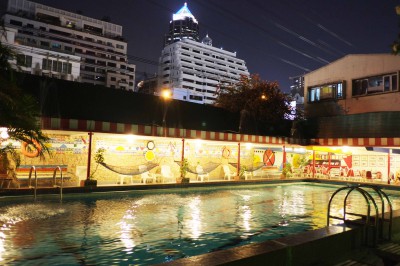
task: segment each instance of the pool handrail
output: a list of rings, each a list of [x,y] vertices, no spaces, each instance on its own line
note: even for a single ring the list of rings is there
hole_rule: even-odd
[[[28,188],[32,188],[34,189],[34,200],[36,200],[37,194],[37,173],[36,168],[35,166],[31,166],[28,178]],[[32,173],[33,172],[34,172],[35,178],[35,180],[34,187],[32,187],[31,183]]]
[[[56,174],[58,169],[60,173],[60,177],[61,181],[59,188],[60,188],[60,200],[62,200],[63,182],[63,177],[62,170],[60,166],[58,166],[54,169],[53,174],[53,187],[58,187],[56,183]]]

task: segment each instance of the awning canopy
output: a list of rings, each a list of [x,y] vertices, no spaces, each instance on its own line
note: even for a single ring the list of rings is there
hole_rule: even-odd
[[[307,146],[306,149],[309,150],[325,152],[340,154],[351,154],[351,152],[349,149],[349,148],[334,147],[318,146]]]
[[[394,154],[400,154],[400,149],[383,148],[377,147],[366,147],[366,150],[371,151],[386,153],[389,153],[389,151]]]

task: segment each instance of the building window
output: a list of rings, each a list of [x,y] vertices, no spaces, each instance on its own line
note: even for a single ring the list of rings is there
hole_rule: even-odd
[[[389,74],[371,77],[353,80],[352,92],[352,96],[358,96],[371,94],[378,93],[396,91],[398,90],[398,80],[397,73]]]
[[[10,22],[10,24],[18,26],[22,26],[23,25],[21,21],[19,21],[11,19]]]
[[[189,99],[191,100],[202,101],[203,99],[203,97],[201,96],[193,95],[189,95]]]
[[[45,70],[51,70],[52,64],[52,60],[44,59],[42,61],[42,69]]]
[[[57,43],[52,43],[51,45],[53,49],[61,49],[61,44]]]
[[[41,46],[45,47],[49,47],[50,43],[48,42],[42,41],[40,42]]]
[[[62,65],[62,73],[69,74],[71,74],[72,68],[72,64],[70,63],[63,62]]]
[[[17,60],[17,65],[27,67],[32,67],[32,56],[25,55],[21,54],[18,54],[16,58]]]
[[[60,72],[66,74],[71,74],[72,68],[72,64],[70,63],[57,61],[55,60],[43,59],[42,62],[42,68],[43,70],[47,70],[55,72]]]
[[[342,82],[337,82],[339,83],[335,83],[318,86],[308,88],[308,102],[317,102],[327,100],[345,99],[344,90],[344,83]]]

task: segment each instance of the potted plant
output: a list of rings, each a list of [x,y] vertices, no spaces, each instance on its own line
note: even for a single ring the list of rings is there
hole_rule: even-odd
[[[293,176],[292,175],[292,167],[290,163],[288,162],[286,162],[282,170],[281,178],[285,178]]]
[[[188,183],[190,182],[190,178],[187,178],[186,175],[189,167],[188,160],[186,159],[184,159],[181,164],[180,167],[181,183]]]
[[[246,166],[242,166],[240,169],[239,174],[239,178],[241,179],[245,179],[245,173],[247,170]]]
[[[95,163],[96,161],[96,166],[94,170],[90,175],[89,179],[84,180],[84,186],[94,187],[97,186],[97,180],[95,179],[94,178],[96,172],[97,172],[99,164],[104,163],[104,155],[105,149],[103,148],[99,148],[96,152],[94,158]]]

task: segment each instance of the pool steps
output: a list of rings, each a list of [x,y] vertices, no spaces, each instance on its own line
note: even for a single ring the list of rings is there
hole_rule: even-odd
[[[390,200],[386,193],[382,191],[379,187],[363,184],[357,184],[355,185],[350,185],[337,189],[332,195],[328,203],[327,220],[327,226],[329,226],[332,219],[341,221],[345,224],[355,224],[363,226],[366,230],[365,245],[377,246],[378,240],[386,240],[390,241],[392,232],[393,208]],[[361,194],[365,200],[367,208],[367,214],[350,212],[347,212],[349,195],[353,192],[357,192]],[[340,217],[331,215],[331,204],[335,197],[342,191],[347,192],[343,204],[343,215]],[[376,194],[376,198],[372,197],[375,194],[371,194],[367,189],[371,189]],[[385,203],[387,203],[388,212],[385,216]],[[373,216],[371,216],[371,205],[375,211]],[[358,217],[358,219],[348,219],[347,216],[354,217]],[[380,207],[377,203],[378,199],[381,203]],[[372,234],[372,240],[368,236]],[[384,232],[385,228],[387,229],[385,235]],[[385,222],[388,226],[384,227]]]

